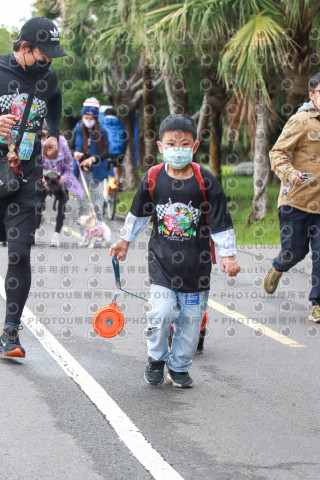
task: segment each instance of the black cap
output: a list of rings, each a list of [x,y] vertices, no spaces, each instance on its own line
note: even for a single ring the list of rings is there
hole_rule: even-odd
[[[43,17],[34,17],[27,21],[22,27],[19,35],[21,39],[29,42],[38,47],[40,51],[48,57],[53,58],[68,56],[68,55],[60,44],[59,33],[55,24],[47,18],[42,16]]]

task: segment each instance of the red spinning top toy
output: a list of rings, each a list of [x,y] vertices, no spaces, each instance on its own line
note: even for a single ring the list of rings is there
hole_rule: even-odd
[[[97,311],[93,318],[93,327],[96,333],[100,336],[106,338],[111,338],[116,336],[122,331],[125,322],[124,317],[122,313],[119,309],[118,305],[115,301],[116,296],[115,294],[114,300],[107,306],[103,307]]]

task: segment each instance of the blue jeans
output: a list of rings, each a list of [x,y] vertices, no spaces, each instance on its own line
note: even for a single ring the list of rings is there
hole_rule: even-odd
[[[279,215],[281,242],[281,250],[277,257],[273,260],[273,265],[276,270],[280,272],[286,272],[304,258],[308,253],[311,245],[312,257],[312,287],[309,298],[313,305],[320,305],[320,214],[311,213],[305,212],[290,206],[283,206],[279,208]]]
[[[187,372],[191,366],[193,357],[196,352],[201,324],[206,310],[209,293],[209,291],[205,291],[197,293],[184,293],[176,292],[165,287],[153,284],[150,291],[151,295],[150,302],[152,306],[152,310],[147,316],[148,320],[147,339],[148,355],[156,360],[161,360],[166,362],[168,369],[178,372]],[[171,352],[168,346],[168,339],[170,332],[171,323],[174,323],[174,333],[172,341]]]

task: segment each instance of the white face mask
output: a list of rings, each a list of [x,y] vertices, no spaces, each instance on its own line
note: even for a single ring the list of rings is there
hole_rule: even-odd
[[[89,129],[94,127],[95,123],[95,122],[94,118],[93,120],[84,119],[83,117],[82,121],[85,126]]]
[[[163,161],[167,163],[175,169],[182,169],[192,161],[193,157],[193,151],[194,145],[191,147],[164,147],[161,142],[163,150]]]

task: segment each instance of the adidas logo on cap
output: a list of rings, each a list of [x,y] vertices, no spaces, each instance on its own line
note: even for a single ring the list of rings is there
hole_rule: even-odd
[[[59,33],[57,29],[55,28],[54,30],[50,30],[50,34],[52,35],[51,40],[52,41],[59,41]]]

